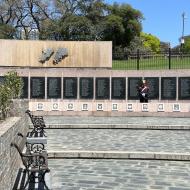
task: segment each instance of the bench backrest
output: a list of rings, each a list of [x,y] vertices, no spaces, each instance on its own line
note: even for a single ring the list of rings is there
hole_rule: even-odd
[[[15,143],[11,143],[11,146],[15,147],[17,150],[21,158],[23,164],[27,169],[29,167],[27,158],[23,156],[25,155],[22,153],[22,150],[20,146],[19,146]]]
[[[35,128],[36,127],[40,127],[45,128],[46,127],[45,122],[43,116],[36,116],[32,115],[30,110],[26,110],[26,112],[24,113],[28,114],[29,118],[30,116],[31,121]]]

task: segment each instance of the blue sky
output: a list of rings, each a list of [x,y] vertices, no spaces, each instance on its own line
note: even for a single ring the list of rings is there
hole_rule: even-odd
[[[172,47],[179,44],[179,38],[181,37],[182,33],[182,13],[185,12],[187,18],[185,20],[184,34],[186,35],[190,34],[190,0],[105,0],[105,2],[112,4],[113,2],[122,3],[126,3],[130,4],[133,8],[140,10],[143,14],[145,19],[142,23],[143,28],[143,32],[150,33],[156,36],[162,41],[168,42],[170,43]]]

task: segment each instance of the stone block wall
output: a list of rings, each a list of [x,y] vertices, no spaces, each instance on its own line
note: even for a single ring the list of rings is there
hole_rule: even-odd
[[[14,115],[19,115],[22,117],[10,117],[1,123],[0,124],[0,190],[12,190],[17,174],[18,171],[21,165],[21,160],[19,155],[16,149],[15,148],[10,146],[11,142],[16,142],[18,145],[21,141],[21,137],[16,136],[18,132],[20,132],[25,135],[27,135],[26,134],[28,130],[28,119],[24,113],[27,107],[28,103],[23,103],[21,104],[24,106],[17,106],[22,102],[16,102],[18,103],[14,105],[15,109]]]
[[[25,116],[25,112],[28,108],[29,110],[29,102],[28,100],[14,99],[13,102],[10,107],[10,116],[12,117],[16,117],[14,116],[19,117],[17,116],[21,117]]]

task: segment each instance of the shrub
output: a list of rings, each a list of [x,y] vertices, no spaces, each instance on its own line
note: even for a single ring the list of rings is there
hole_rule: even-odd
[[[9,110],[10,104],[12,103],[12,99],[20,97],[21,91],[23,87],[23,83],[22,79],[18,76],[17,72],[13,71],[11,71],[4,75],[5,79],[3,83],[1,84],[0,85],[0,110],[2,117],[2,119],[5,119]]]

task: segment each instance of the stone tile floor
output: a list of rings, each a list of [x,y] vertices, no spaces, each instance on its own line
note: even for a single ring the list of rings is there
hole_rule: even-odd
[[[52,159],[48,160],[51,171],[51,181],[53,190],[152,190],[156,189],[167,190],[190,190],[190,161],[174,161],[152,160],[103,159]],[[140,130],[118,129],[47,129],[48,143],[48,151],[75,150],[107,150],[142,151],[167,152],[190,153],[190,130]],[[46,118],[46,123],[53,124],[117,124],[124,124],[129,123],[133,124],[154,125],[190,125],[190,118],[147,118],[135,117],[127,118],[115,117],[109,118],[97,117],[60,117],[56,116]]]
[[[159,117],[100,117],[82,116],[84,117],[70,116],[47,116],[48,117],[44,117],[47,124],[137,124],[148,125],[146,124],[153,125],[190,125],[190,118],[179,118]]]
[[[190,190],[190,162],[161,161],[141,160],[123,160],[111,159],[107,160],[103,159],[59,159],[57,160],[49,160],[49,165],[51,170],[52,188],[54,190],[152,190],[156,189],[169,190]]]
[[[53,151],[74,150],[84,150],[93,151],[97,150],[102,151],[132,151],[151,152],[155,152],[190,153],[190,131],[186,130],[138,130],[116,129],[49,129],[45,131],[47,131],[48,141],[48,151],[53,152]]]

